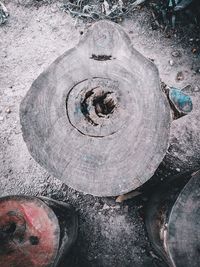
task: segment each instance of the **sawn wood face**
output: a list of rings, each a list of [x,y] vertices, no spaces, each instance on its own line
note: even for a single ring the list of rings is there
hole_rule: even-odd
[[[115,196],[126,193],[140,186],[151,178],[164,156],[168,147],[169,132],[171,120],[169,103],[160,87],[160,81],[158,71],[154,64],[145,58],[133,48],[128,36],[120,26],[108,21],[102,21],[95,24],[82,39],[77,46],[63,54],[45,71],[35,80],[21,104],[20,114],[23,134],[24,139],[32,156],[40,164],[52,174],[74,189],[98,196]]]

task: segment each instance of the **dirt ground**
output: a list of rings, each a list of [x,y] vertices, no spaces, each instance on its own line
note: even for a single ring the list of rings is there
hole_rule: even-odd
[[[86,32],[90,24],[79,22],[60,10],[58,3],[38,6],[29,6],[17,5],[15,1],[5,1],[10,16],[6,24],[0,27],[0,160],[0,196],[15,194],[42,195],[69,202],[76,208],[79,218],[79,230],[78,239],[74,251],[75,258],[70,266],[77,267],[109,267],[113,266],[134,267],[149,267],[162,265],[161,261],[156,258],[147,237],[144,225],[144,212],[143,207],[148,199],[149,193],[171,174],[188,170],[194,171],[199,168],[200,158],[200,58],[199,51],[193,53],[194,44],[191,38],[195,38],[192,27],[179,34],[175,34],[168,38],[162,30],[152,30],[150,12],[145,8],[135,12],[133,18],[123,21],[122,25],[132,39],[133,45],[136,49],[147,57],[153,59],[159,70],[162,81],[171,86],[182,88],[188,86],[185,90],[193,99],[193,111],[188,115],[177,120],[172,123],[169,149],[165,158],[156,174],[144,188],[146,194],[118,205],[113,198],[98,198],[78,192],[68,187],[50,175],[36,163],[30,155],[23,140],[19,118],[19,105],[32,83],[42,71],[60,55],[77,44],[81,37],[81,32]],[[176,77],[178,72],[183,72],[184,80],[177,81]],[[175,57],[171,56],[174,51],[179,51],[181,56]]]

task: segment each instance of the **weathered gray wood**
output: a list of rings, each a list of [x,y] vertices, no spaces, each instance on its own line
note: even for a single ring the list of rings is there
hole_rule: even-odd
[[[200,240],[200,171],[194,175],[186,173],[178,176],[172,177],[158,188],[149,201],[146,211],[146,225],[150,240],[155,249],[170,267],[189,267],[187,266],[195,267],[200,266],[199,248]]]
[[[200,267],[200,172],[198,172],[187,184],[181,192],[173,207],[169,218],[167,235],[166,238],[167,250],[171,259],[172,263],[177,267]]]
[[[133,48],[129,38],[121,27],[111,22],[101,21],[94,25],[78,45],[61,56],[44,72],[35,80],[21,104],[20,114],[23,134],[24,139],[32,156],[53,175],[75,189],[99,196],[114,196],[126,193],[140,186],[152,176],[165,155],[168,145],[170,122],[170,108],[165,95],[161,91],[158,71],[154,64],[145,58]]]

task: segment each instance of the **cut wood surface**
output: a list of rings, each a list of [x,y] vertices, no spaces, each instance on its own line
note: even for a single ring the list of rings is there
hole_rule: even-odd
[[[199,172],[193,176],[181,192],[179,196],[174,205],[169,218],[168,228],[166,240],[168,252],[171,259],[175,266],[178,267],[190,266],[191,267],[200,267],[200,172]]]
[[[170,177],[162,184],[158,187],[150,198],[146,207],[145,216],[146,226],[149,238],[155,250],[165,261],[168,266],[173,267],[185,267],[189,266],[194,267],[200,266],[199,248],[200,236],[199,226],[200,212],[200,199],[199,195],[200,189],[200,172],[194,173],[185,173]]]
[[[151,178],[164,156],[168,147],[169,134],[171,118],[169,105],[165,95],[161,90],[158,71],[154,64],[145,58],[133,48],[128,36],[121,27],[111,22],[102,21],[96,23],[88,32],[77,46],[62,55],[44,72],[35,80],[21,104],[20,114],[23,134],[24,139],[32,156],[38,162],[56,177],[74,189],[98,196],[115,196],[124,194],[140,186]]]

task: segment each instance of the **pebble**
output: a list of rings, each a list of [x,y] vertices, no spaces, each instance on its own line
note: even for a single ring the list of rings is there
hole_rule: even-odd
[[[184,80],[184,76],[182,71],[181,71],[177,73],[176,80],[179,81],[183,81]]]
[[[197,85],[196,87],[195,85],[194,92],[196,92],[200,91],[200,89]]]
[[[3,121],[4,118],[1,116],[0,117],[0,121]]]
[[[51,11],[52,13],[56,13],[58,11],[58,7],[56,6],[52,7],[51,6]]]
[[[173,57],[181,57],[181,52],[177,50],[175,51],[174,51],[171,53]]]
[[[171,38],[171,34],[169,33],[168,32],[165,36],[165,38]]]
[[[195,49],[194,47],[192,50],[192,53],[196,53],[197,51],[196,47]]]
[[[41,59],[37,60],[36,61],[38,66],[39,66],[43,65],[44,61]]]
[[[176,168],[176,171],[179,172],[181,171],[180,168]]]
[[[103,206],[102,210],[106,210],[110,208],[106,203],[103,205]]]
[[[6,110],[6,114],[7,112],[8,114],[12,112],[11,111],[8,107]]]
[[[153,258],[158,259],[160,260],[158,256],[152,251],[149,251],[150,254]]]
[[[170,66],[173,66],[174,65],[174,61],[172,59],[170,60],[169,61]]]

